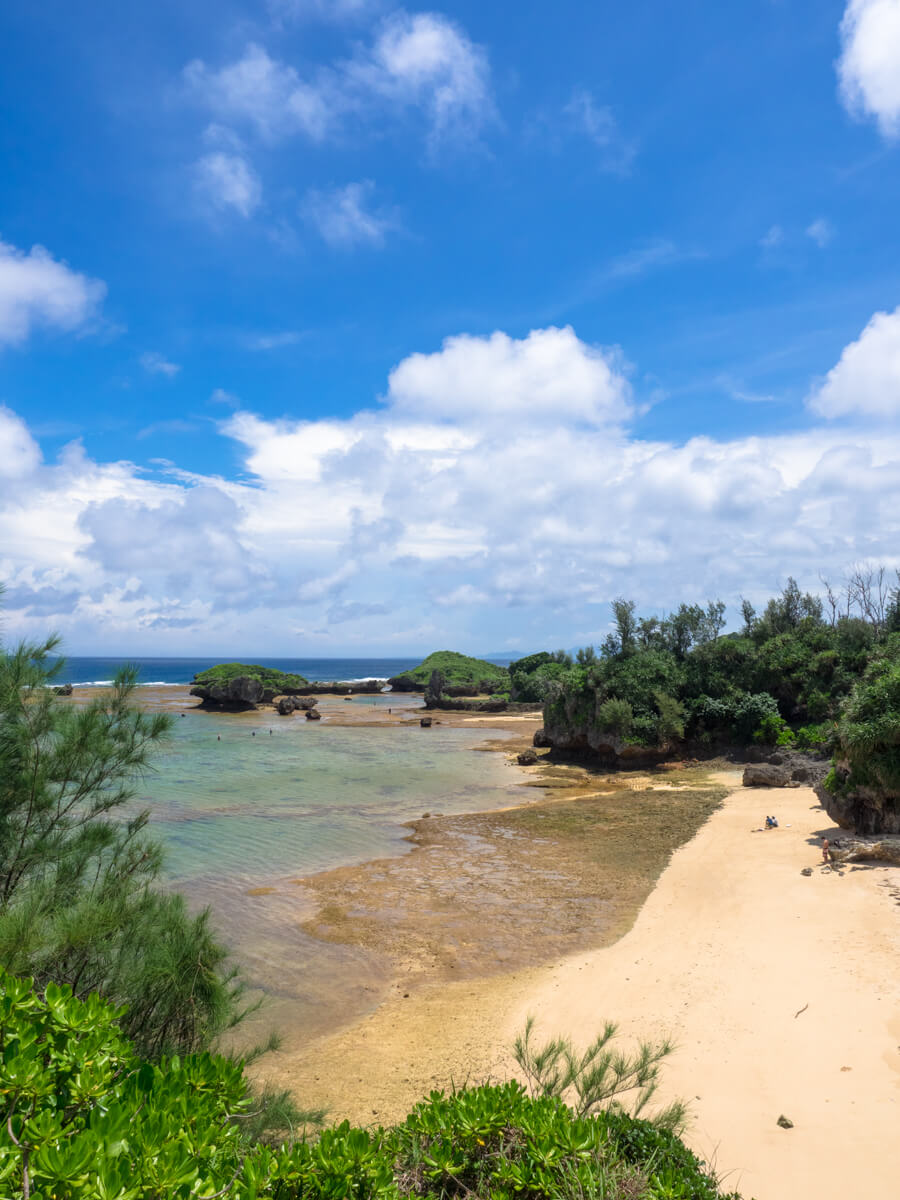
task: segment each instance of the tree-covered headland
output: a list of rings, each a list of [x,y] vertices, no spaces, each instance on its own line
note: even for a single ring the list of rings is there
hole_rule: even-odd
[[[719,600],[703,606],[683,604],[667,617],[639,617],[634,602],[620,598],[613,603],[615,627],[600,648],[581,649],[574,658],[564,654],[534,655],[510,666],[514,690],[541,697],[544,707],[544,741],[560,751],[592,754],[611,763],[660,758],[675,752],[716,753],[730,747],[796,748],[834,754],[834,769],[825,782],[831,796],[840,797],[844,812],[842,823],[865,832],[900,831],[900,588],[883,569],[857,569],[839,592],[826,584],[823,596],[801,591],[793,579],[758,612],[745,600],[739,629],[726,633],[727,610]]]
[[[471,657],[452,651],[436,651],[427,656],[418,666],[390,679],[391,688],[396,691],[424,691],[428,686],[433,672],[438,671],[444,678],[446,695],[470,695],[508,692],[510,676],[508,669],[488,661]]]

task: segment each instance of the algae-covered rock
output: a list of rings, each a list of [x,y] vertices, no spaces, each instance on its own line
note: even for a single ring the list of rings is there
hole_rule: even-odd
[[[194,676],[194,684],[190,694],[201,698],[202,707],[214,708],[226,711],[246,711],[254,708],[261,703],[270,703],[277,695],[291,695],[294,689],[306,687],[307,681],[302,676],[258,665],[237,663],[223,663],[211,668]]]

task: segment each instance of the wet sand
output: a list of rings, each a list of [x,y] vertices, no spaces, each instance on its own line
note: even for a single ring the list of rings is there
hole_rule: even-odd
[[[499,1070],[508,1043],[498,1034],[507,1010],[539,967],[570,952],[612,943],[626,931],[676,846],[689,839],[717,805],[727,790],[696,770],[607,776],[542,764],[531,769],[535,802],[501,811],[449,817],[425,817],[413,824],[411,854],[298,879],[294,885],[305,904],[318,910],[303,922],[303,930],[320,941],[345,947],[386,970],[380,988],[372,985],[370,1010],[357,1021],[314,1040],[285,1028],[283,1049],[260,1063],[259,1076],[275,1086],[290,1088],[302,1104],[328,1107],[331,1117],[364,1123],[399,1119],[429,1089],[466,1078],[483,1078]]]

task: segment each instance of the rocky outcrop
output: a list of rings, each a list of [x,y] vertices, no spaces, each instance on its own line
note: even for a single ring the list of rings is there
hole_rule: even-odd
[[[743,774],[743,787],[785,787],[791,784],[791,772],[788,767],[764,763],[746,765]]]
[[[322,682],[312,682],[301,687],[285,689],[285,694],[296,696],[327,695],[337,695],[376,694],[382,691],[387,681],[383,679],[372,679],[370,680]]]
[[[849,786],[849,770],[845,763],[836,761],[830,788],[826,788],[823,781],[816,786],[816,794],[831,819],[842,828],[863,835],[900,834],[900,797],[886,794],[883,790],[861,785]]]
[[[432,726],[433,720],[430,716],[426,717],[422,717],[419,722],[421,727],[428,728]]]
[[[307,720],[321,720],[321,713],[315,708],[309,708],[305,710],[305,716]]]
[[[263,685],[258,679],[247,676],[238,676],[230,679],[194,685],[189,694],[199,697],[201,701],[200,707],[219,710],[236,712],[253,710],[261,703],[270,703],[276,695],[274,690]]]
[[[525,766],[535,765],[538,761],[538,757],[534,750],[529,749],[518,753],[516,760],[518,765]]]
[[[316,697],[302,697],[287,695],[278,698],[275,702],[276,711],[283,716],[290,715],[299,710],[309,710],[314,708],[317,703]]]
[[[535,731],[532,741],[533,746],[537,748],[544,748],[551,747],[553,743],[547,734],[544,727]]]
[[[66,684],[52,687],[52,691],[57,695],[62,696],[71,696],[73,693],[73,686],[70,682]]]
[[[540,744],[565,757],[594,759],[611,768],[634,768],[653,765],[669,757],[674,747],[668,744],[656,747],[628,743],[618,732],[601,727],[596,718],[596,699],[587,700],[581,696],[566,696],[555,702],[546,704],[544,708],[544,727],[541,733]]]
[[[890,863],[900,866],[900,836],[875,839],[841,838],[832,840],[830,847],[831,860],[836,863],[875,862]]]
[[[399,675],[386,680],[392,691],[402,693],[420,692],[425,690],[426,685],[419,683],[412,675]]]

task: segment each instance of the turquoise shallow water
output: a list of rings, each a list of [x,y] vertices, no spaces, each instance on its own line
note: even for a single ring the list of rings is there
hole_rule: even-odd
[[[261,1022],[277,1025],[291,1039],[313,1037],[366,1010],[378,1000],[390,974],[390,965],[357,948],[318,942],[301,927],[314,910],[305,890],[290,881],[327,869],[409,852],[406,823],[426,812],[449,814],[502,807],[532,798],[502,754],[476,752],[478,746],[503,735],[496,731],[401,724],[421,702],[417,697],[356,697],[352,715],[358,721],[392,705],[395,724],[338,726],[328,720],[344,715],[340,699],[320,700],[324,720],[310,723],[301,717],[279,718],[270,711],[235,716],[191,709],[183,692],[166,695],[162,705],[175,715],[173,735],[140,788],[136,804],[150,809],[152,830],[166,849],[166,878],[196,908],[209,906],[217,929],[232,948],[246,980],[269,997]]]
[[[167,847],[166,874],[174,884],[230,881],[247,888],[287,875],[301,875],[404,851],[404,823],[428,811],[450,813],[512,804],[510,771],[501,755],[472,753],[474,747],[498,736],[493,731],[443,728],[339,726],[293,718],[282,721],[189,711],[184,719],[176,719],[172,739],[140,789],[139,802],[151,810],[154,830]]]

